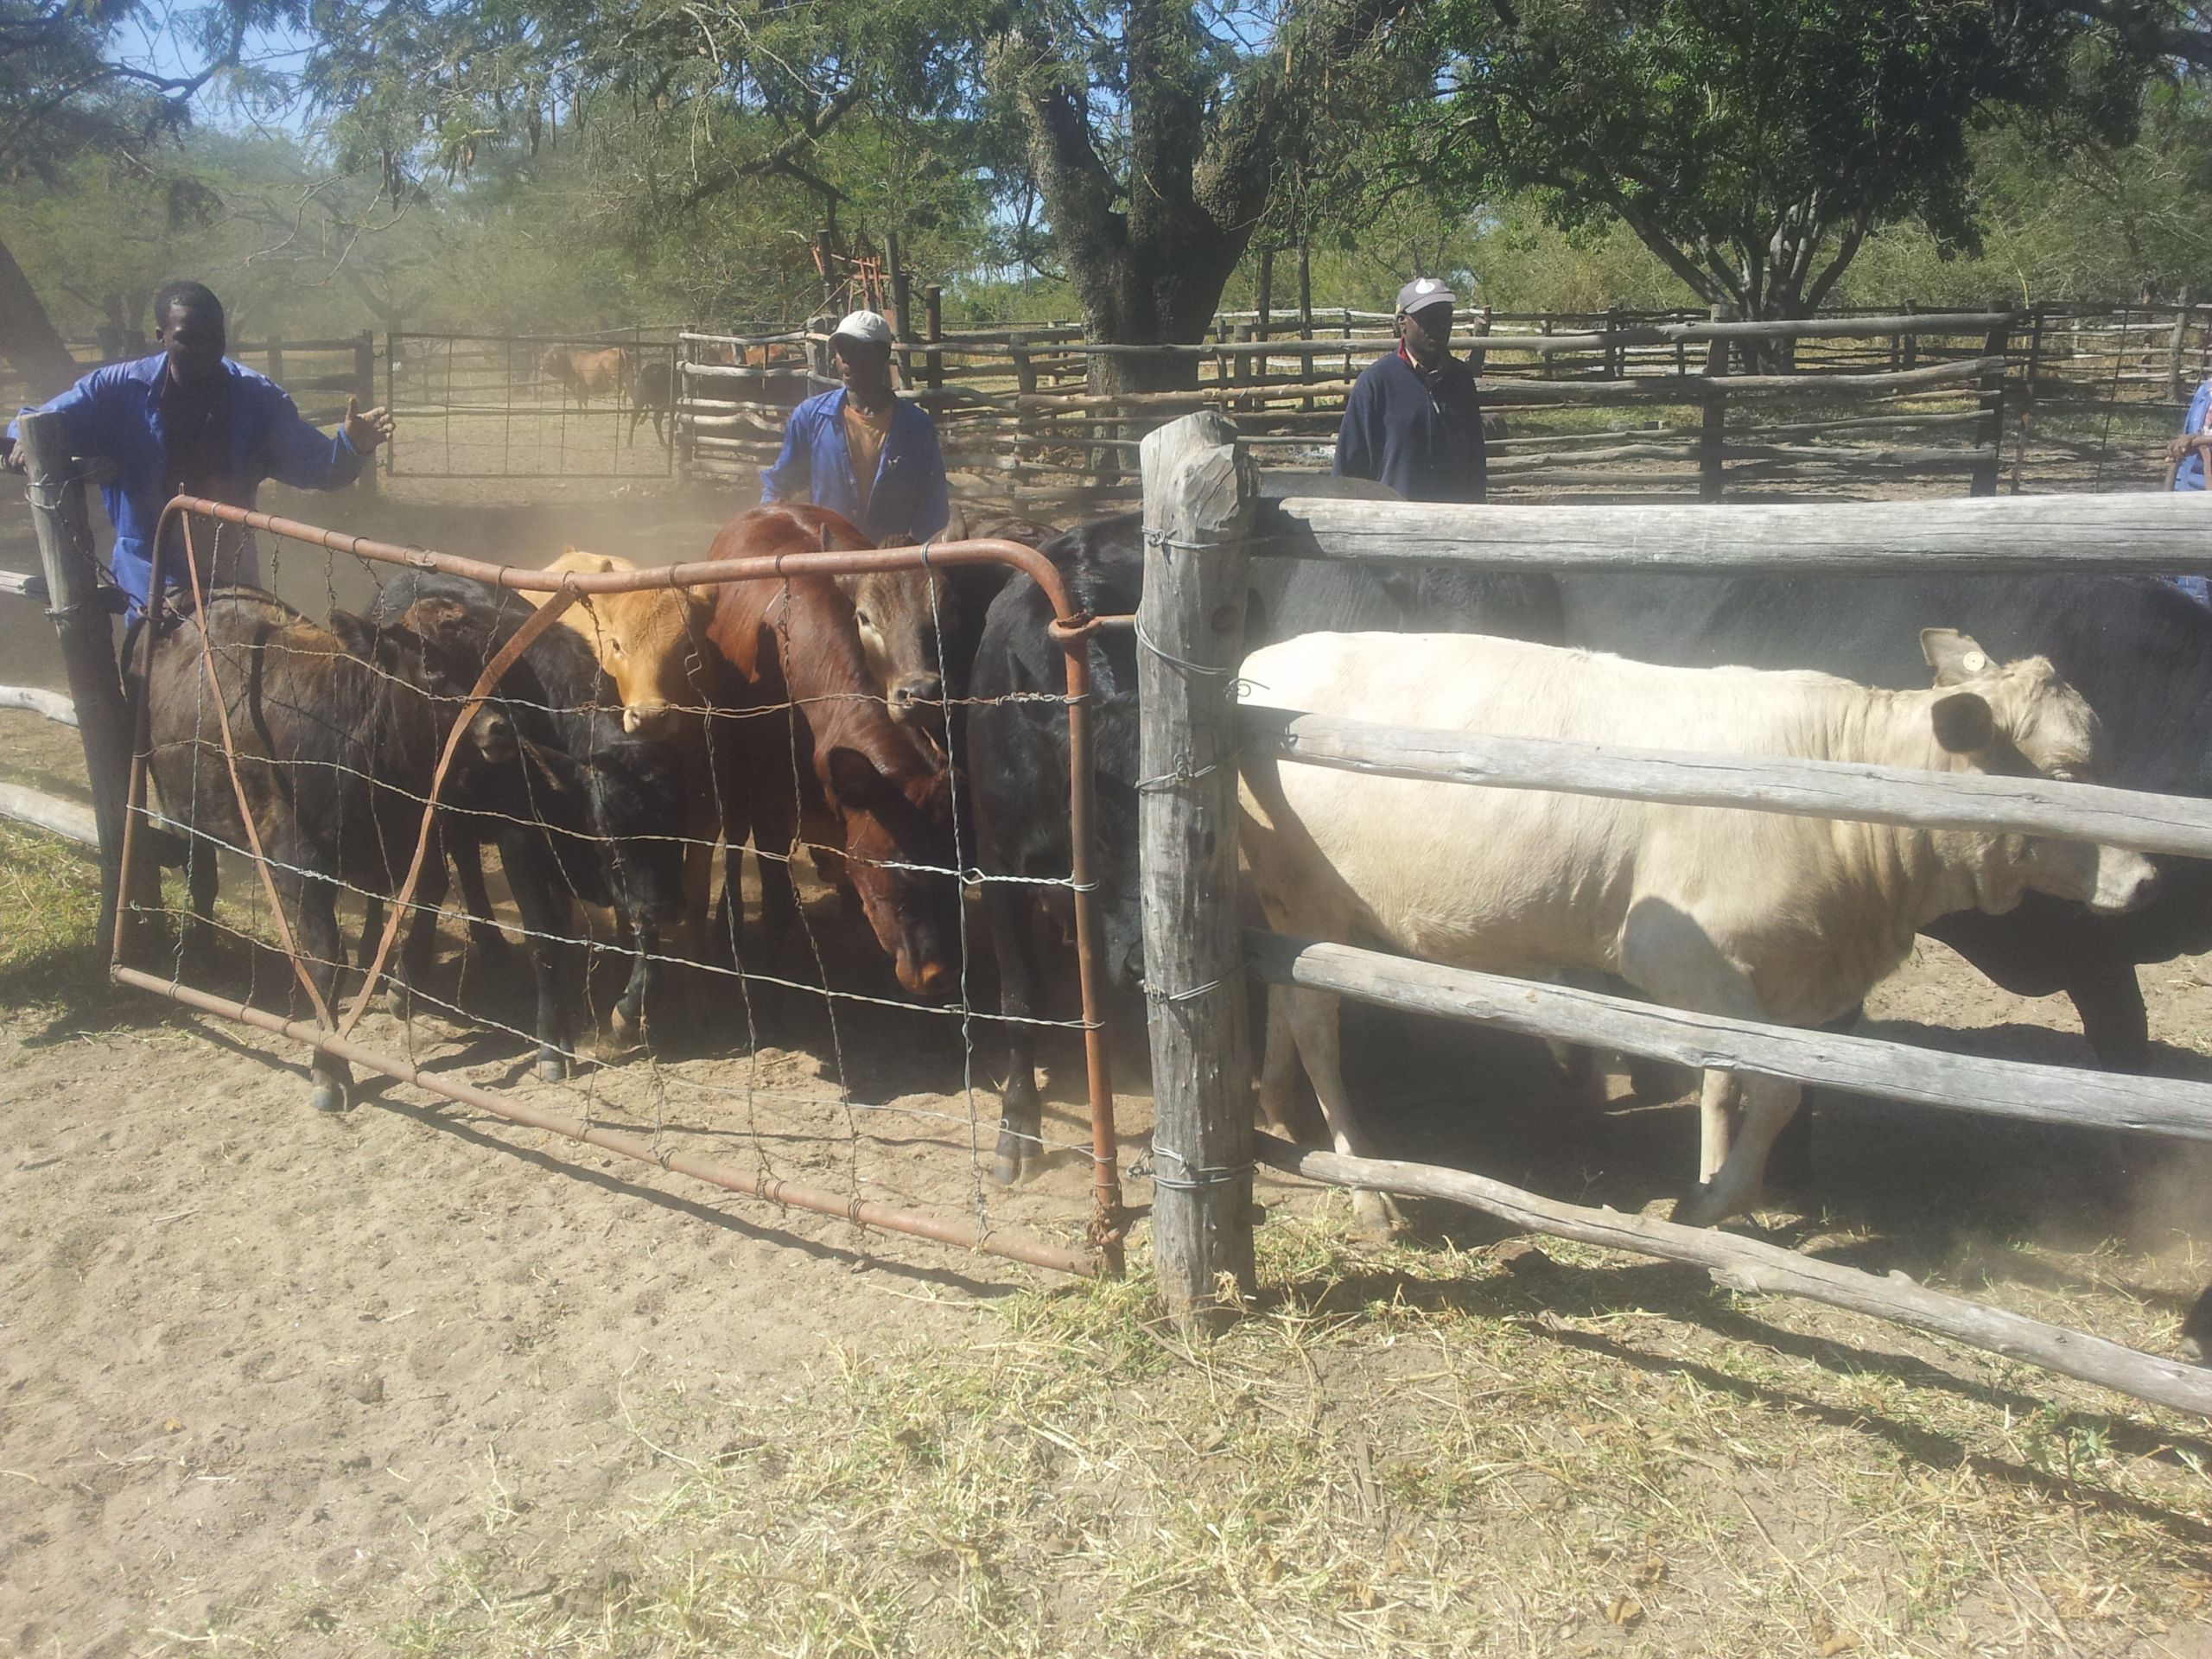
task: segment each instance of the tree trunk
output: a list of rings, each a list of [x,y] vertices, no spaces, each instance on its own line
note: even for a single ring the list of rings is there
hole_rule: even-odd
[[[0,352],[26,381],[34,395],[42,399],[67,388],[79,375],[78,365],[33,288],[3,241],[0,238]]]

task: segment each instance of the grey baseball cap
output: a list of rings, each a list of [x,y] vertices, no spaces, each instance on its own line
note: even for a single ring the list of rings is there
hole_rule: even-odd
[[[1406,283],[1397,293],[1396,311],[1402,314],[1412,314],[1439,305],[1456,305],[1456,296],[1441,280],[1432,277],[1420,277]]]
[[[866,309],[853,311],[842,319],[833,332],[833,339],[841,337],[885,346],[893,344],[893,332],[890,322],[880,314]]]

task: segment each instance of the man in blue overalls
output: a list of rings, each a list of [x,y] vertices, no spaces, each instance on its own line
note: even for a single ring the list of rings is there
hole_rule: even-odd
[[[2173,491],[2202,491],[2207,488],[2207,453],[2212,447],[2212,433],[2208,433],[2208,416],[2212,416],[2212,378],[2208,378],[2196,392],[2186,413],[2180,435],[2169,445],[2168,458]],[[2200,602],[2212,607],[2212,576],[2183,575],[2167,578]]]
[[[893,330],[879,313],[854,311],[839,323],[830,341],[843,385],[798,404],[791,417],[780,456],[763,475],[762,501],[805,501],[841,512],[880,546],[923,543],[944,528],[950,515],[947,474],[932,421],[918,404],[897,397],[891,375]]]
[[[94,370],[41,409],[64,414],[75,453],[113,460],[118,471],[101,493],[117,535],[110,565],[134,615],[146,601],[154,537],[162,507],[173,495],[184,493],[251,508],[262,481],[273,478],[293,487],[330,490],[352,483],[377,445],[391,435],[394,423],[382,407],[361,412],[351,398],[338,435],[327,436],[302,418],[290,397],[269,378],[228,359],[224,308],[212,291],[196,282],[172,282],[155,296],[154,313],[161,353]],[[226,525],[220,536],[195,539],[203,584],[259,586],[262,575],[251,536]],[[165,585],[181,590],[188,583],[181,537],[173,537],[165,557]],[[12,423],[0,452],[19,467]]]

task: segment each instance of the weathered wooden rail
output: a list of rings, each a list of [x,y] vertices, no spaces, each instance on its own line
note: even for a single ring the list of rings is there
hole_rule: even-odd
[[[1462,1172],[1255,1147],[1250,1121],[1244,976],[1712,1070],[1746,1071],[1939,1108],[2116,1131],[2212,1140],[2212,1086],[1988,1059],[1700,1014],[1236,927],[1236,761],[1268,758],[1391,777],[1876,822],[2050,835],[2190,856],[2212,855],[2212,803],[2036,779],[1970,777],[1762,756],[1690,754],[1379,726],[1338,714],[1265,708],[1263,685],[1234,701],[1242,653],[1243,572],[1252,555],[1452,563],[1489,568],[1853,573],[2047,569],[2212,570],[2207,499],[2198,497],[2023,498],[1806,508],[1740,506],[1453,507],[1310,499],[1259,504],[1250,461],[1228,420],[1210,411],[1177,422],[1146,440],[1146,599],[1138,621],[1143,704],[1141,816],[1147,961],[1156,1107],[1154,1240],[1163,1295],[1179,1319],[1204,1329],[1230,1319],[1250,1288],[1254,1172],[1259,1158],[1318,1180],[1465,1202],[1527,1227],[1700,1265],[1726,1282],[1841,1305],[2037,1363],[2141,1397],[2212,1416],[2212,1374],[1950,1296],[1714,1232],[1566,1205]]]

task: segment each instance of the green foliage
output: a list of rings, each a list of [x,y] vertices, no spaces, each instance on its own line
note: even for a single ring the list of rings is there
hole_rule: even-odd
[[[1885,224],[1916,223],[1942,251],[1976,250],[1971,138],[1977,127],[2012,111],[2039,122],[2057,145],[2128,139],[2146,64],[2070,9],[1974,0],[1534,0],[1510,13],[1476,0],[1443,0],[1433,22],[1447,53],[1446,92],[1434,118],[1416,127],[1401,163],[1451,181],[1476,200],[1523,194],[1562,229],[1625,223],[1703,300],[1734,302],[1749,315],[1797,315],[1821,304],[1869,233]]]

